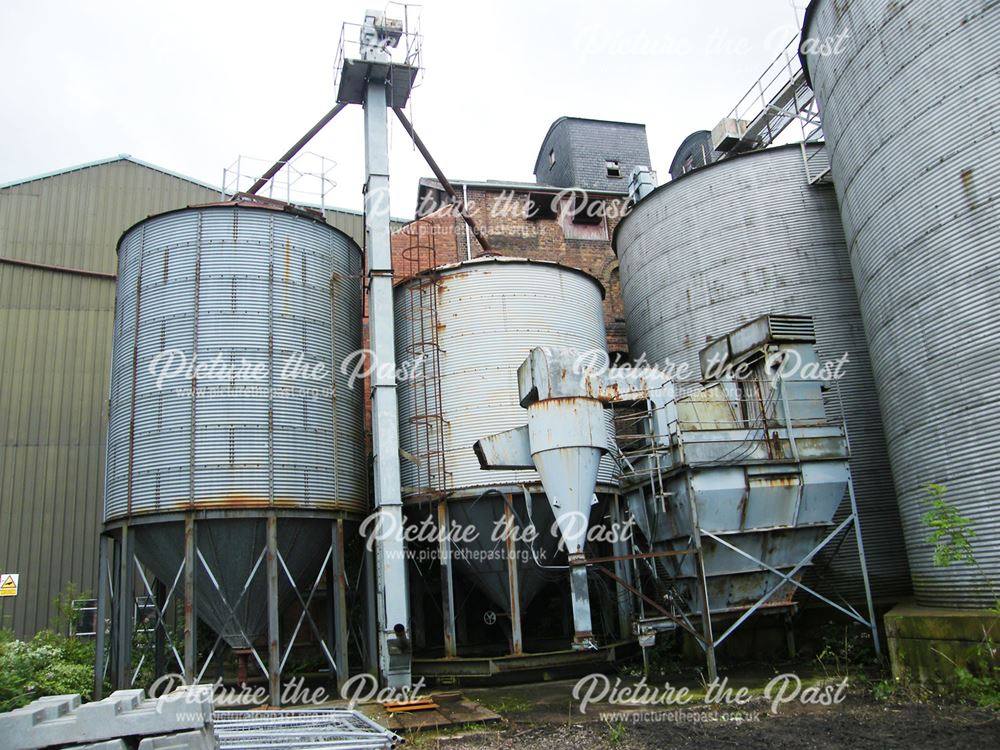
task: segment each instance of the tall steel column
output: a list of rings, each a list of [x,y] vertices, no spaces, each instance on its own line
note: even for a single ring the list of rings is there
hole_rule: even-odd
[[[391,686],[409,685],[411,681],[407,639],[397,638],[398,626],[409,630],[407,571],[401,530],[403,522],[399,457],[398,408],[395,374],[395,349],[390,225],[387,108],[387,85],[385,79],[369,79],[364,103],[366,175],[365,191],[367,272],[369,300],[369,333],[370,337],[375,509],[389,533],[375,535],[378,578],[377,595],[379,630],[379,666],[384,679]]]

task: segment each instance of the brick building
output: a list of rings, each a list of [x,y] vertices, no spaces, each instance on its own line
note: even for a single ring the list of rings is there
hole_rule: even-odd
[[[456,180],[452,183],[494,252],[504,255],[553,261],[585,271],[600,280],[606,289],[605,310],[609,350],[614,356],[628,353],[618,275],[618,263],[609,239],[626,209],[629,177],[634,167],[650,164],[644,125],[564,117],[553,123],[543,141],[535,163],[536,183]],[[417,219],[393,235],[393,266],[402,278],[429,267],[453,263],[484,254],[482,249],[439,181],[428,178],[419,181]]]

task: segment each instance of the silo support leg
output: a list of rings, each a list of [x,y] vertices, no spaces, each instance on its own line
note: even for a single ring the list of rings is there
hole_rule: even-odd
[[[874,651],[877,659],[881,659],[881,650],[877,623],[865,553],[859,514],[852,478],[848,466],[848,488],[854,525],[855,538],[865,591],[868,616],[868,622],[872,636]]]
[[[615,557],[619,558],[615,563],[616,575],[620,579],[617,583],[617,606],[620,638],[627,639],[631,633],[633,602],[632,595],[627,586],[632,584],[632,569],[627,559],[629,552],[622,508],[622,497],[616,493],[611,500],[611,516],[614,537],[613,550]]]
[[[116,626],[117,654],[114,673],[114,684],[116,689],[127,689],[131,684],[131,675],[134,598],[133,560],[134,546],[131,532],[127,523],[122,525],[118,559],[119,567],[117,621]]]
[[[197,646],[197,617],[195,593],[196,553],[196,529],[193,515],[189,513],[185,517],[185,544],[183,593],[184,599],[184,680],[186,684],[194,684],[198,671]]]
[[[332,532],[333,553],[332,557],[334,590],[330,593],[335,597],[334,606],[335,640],[335,656],[337,671],[337,683],[339,691],[350,676],[348,649],[348,612],[346,591],[347,585],[347,579],[345,565],[345,540],[344,523],[342,519],[338,519],[333,525]]]
[[[691,527],[693,531],[691,540],[693,545],[695,557],[698,582],[700,588],[702,608],[701,616],[702,634],[702,639],[706,657],[706,668],[709,681],[717,680],[716,646],[711,619],[711,611],[704,558],[704,552],[697,503],[693,499],[690,503]],[[686,479],[688,491],[688,495],[691,499],[696,497],[692,486],[690,472]]]
[[[717,680],[717,668],[714,637],[711,620],[710,604],[708,598],[707,579],[705,573],[703,557],[699,538],[696,555],[699,581],[701,586],[702,610],[702,635],[706,658],[706,668],[709,681]]]
[[[794,630],[794,626],[791,614],[786,613],[784,620],[785,627],[786,645],[789,659],[796,659],[796,648]]]
[[[325,599],[326,617],[326,642],[333,649],[337,643],[337,630],[339,625],[338,618],[338,594],[337,590],[338,584],[336,570],[336,551],[333,546],[336,538],[336,526],[334,522],[331,529],[331,546],[329,563],[326,567],[326,595]],[[336,690],[341,684],[339,657],[335,657],[334,663],[335,667],[331,676],[331,682]]]
[[[512,653],[520,656],[523,652],[522,627],[521,620],[519,586],[515,529],[516,529],[512,508],[512,499],[511,495],[506,495],[504,506],[506,537],[506,551],[510,604],[510,614],[512,634]]]
[[[267,516],[266,535],[267,612],[268,616],[268,673],[270,702],[271,706],[277,708],[281,705],[280,684],[280,654],[279,631],[278,586],[277,516],[272,513]]]
[[[448,536],[449,524],[449,517],[447,504],[446,500],[440,500],[437,507],[439,532],[439,548],[444,626],[444,636],[445,658],[456,657],[456,644],[454,590],[450,537]]]
[[[108,540],[109,570],[108,585],[110,590],[109,603],[109,630],[107,647],[109,652],[107,676],[112,690],[117,689],[114,682],[117,669],[119,640],[118,635],[118,611],[120,603],[119,589],[120,579],[120,539],[112,536]]]
[[[162,619],[162,613],[164,609],[167,591],[164,583],[156,579],[154,585],[154,598],[157,611],[157,618],[154,627],[154,678],[162,677],[165,672],[165,650],[166,626]]]
[[[106,624],[109,594],[110,596],[108,547],[110,540],[102,534],[99,538],[99,567],[97,608],[95,620],[95,664],[94,687],[94,699],[99,701],[103,698],[106,651]]]

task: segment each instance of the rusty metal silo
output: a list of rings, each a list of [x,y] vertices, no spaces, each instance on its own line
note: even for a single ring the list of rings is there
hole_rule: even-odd
[[[546,582],[561,573],[546,574],[532,559],[517,558],[517,606],[511,601],[512,575],[504,554],[493,555],[491,531],[508,516],[523,527],[530,520],[542,533],[535,546],[551,561],[559,539],[548,532],[554,518],[535,470],[484,471],[471,447],[481,436],[523,424],[524,413],[519,404],[517,370],[533,346],[562,346],[607,353],[601,285],[584,272],[551,262],[496,256],[426,270],[396,286],[396,351],[401,380],[398,385],[404,502],[412,507],[436,501],[445,503],[436,516],[439,523],[453,522],[479,529],[478,541],[455,555],[459,571],[490,599],[501,613],[517,621],[519,608],[527,607]],[[600,468],[598,495],[615,487],[617,469],[611,458],[605,458]],[[521,635],[513,634],[514,650],[518,652]]]

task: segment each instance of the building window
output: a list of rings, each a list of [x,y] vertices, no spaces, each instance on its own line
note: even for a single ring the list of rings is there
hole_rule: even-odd
[[[694,170],[694,162],[693,155],[689,155],[682,165],[682,173],[686,174]]]
[[[606,160],[605,162],[607,178],[621,178],[621,168],[618,160]]]
[[[597,199],[588,199],[585,193],[574,194],[572,206],[570,210],[573,224],[599,225],[603,223],[604,219],[604,204],[603,200]]]
[[[525,210],[525,216],[528,220],[551,219],[556,218],[557,214],[555,203],[556,197],[550,194],[545,194],[533,193],[528,195]]]
[[[556,160],[555,153],[554,149],[551,149],[548,156],[549,160],[550,167],[554,165]]]
[[[559,219],[566,240],[592,241],[608,242],[607,222],[605,216],[604,201],[600,199],[587,198],[582,192],[564,200]]]

